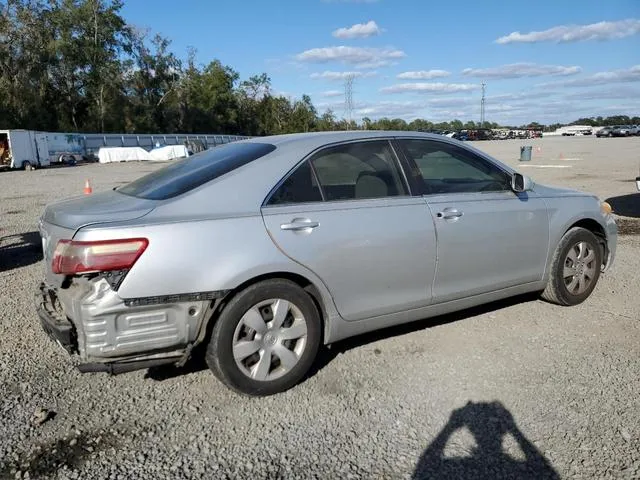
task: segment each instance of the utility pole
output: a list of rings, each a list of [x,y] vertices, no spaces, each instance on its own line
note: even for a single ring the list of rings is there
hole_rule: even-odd
[[[355,76],[353,74],[349,74],[345,79],[345,83],[344,87],[345,91],[344,93],[345,99],[345,115],[347,119],[348,123],[347,129],[350,129],[352,119],[353,111],[353,85]]]
[[[486,85],[484,81],[482,84],[481,110],[480,115],[480,129],[484,128],[485,118],[485,89]]]

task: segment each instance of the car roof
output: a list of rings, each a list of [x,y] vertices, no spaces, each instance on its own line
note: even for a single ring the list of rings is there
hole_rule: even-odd
[[[312,150],[319,147],[333,143],[355,140],[398,137],[413,137],[427,139],[429,138],[442,140],[442,136],[437,134],[421,132],[409,131],[369,130],[355,130],[353,131],[336,131],[314,132],[286,134],[256,137],[244,140],[241,142],[252,142],[269,143],[279,147],[307,149]]]
[[[404,131],[362,130],[358,131],[339,131],[302,133],[254,137],[232,143],[263,143],[275,145],[276,149],[269,153],[181,196],[170,199],[163,205],[156,208],[154,215],[165,216],[171,218],[184,215],[185,210],[195,217],[210,218],[220,217],[245,216],[259,213],[264,200],[281,179],[309,154],[318,149],[336,143],[372,139],[390,139],[394,137],[428,139],[450,144],[461,145],[459,141],[440,135],[431,133]],[[463,145],[466,149],[486,158],[489,156],[470,145]],[[509,172],[514,171],[508,166],[502,163],[502,168]]]

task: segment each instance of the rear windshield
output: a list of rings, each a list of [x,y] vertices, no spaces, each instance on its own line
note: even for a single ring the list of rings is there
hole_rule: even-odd
[[[180,195],[263,156],[273,151],[276,147],[272,144],[260,143],[229,143],[204,151],[182,160],[177,161],[161,169],[151,173],[117,189],[118,192],[135,197],[153,200],[162,200]]]

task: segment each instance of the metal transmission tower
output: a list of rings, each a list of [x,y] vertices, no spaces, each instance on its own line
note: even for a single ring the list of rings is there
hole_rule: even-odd
[[[351,74],[345,77],[345,86],[344,84],[345,92],[344,91],[345,99],[345,115],[347,119],[348,123],[347,129],[349,129],[351,124],[353,112],[353,86],[355,75]]]
[[[483,81],[482,86],[481,109],[480,114],[480,128],[484,128],[485,118],[485,89],[486,85]]]

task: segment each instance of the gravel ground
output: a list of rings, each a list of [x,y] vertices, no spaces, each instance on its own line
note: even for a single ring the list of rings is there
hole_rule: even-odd
[[[157,167],[146,164],[86,165],[29,172],[0,172],[0,478],[120,479],[143,478],[356,478],[377,479],[456,478],[640,478],[640,295],[640,232],[637,220],[625,219],[615,268],[603,277],[592,297],[579,307],[561,308],[527,296],[342,342],[323,352],[310,379],[284,394],[261,399],[240,398],[219,384],[201,362],[193,361],[184,370],[158,369],[112,377],[102,374],[80,374],[71,367],[67,355],[43,335],[32,305],[32,292],[43,272],[35,221],[47,202],[82,192],[85,178],[91,179],[94,191],[109,188]],[[517,163],[520,144],[534,144],[534,160],[524,169],[537,181],[591,190],[606,199],[634,194],[640,139],[546,138],[529,141],[483,142],[474,145],[513,165]],[[639,197],[623,197],[629,207],[640,209]],[[532,165],[567,165],[571,168],[537,168]]]

